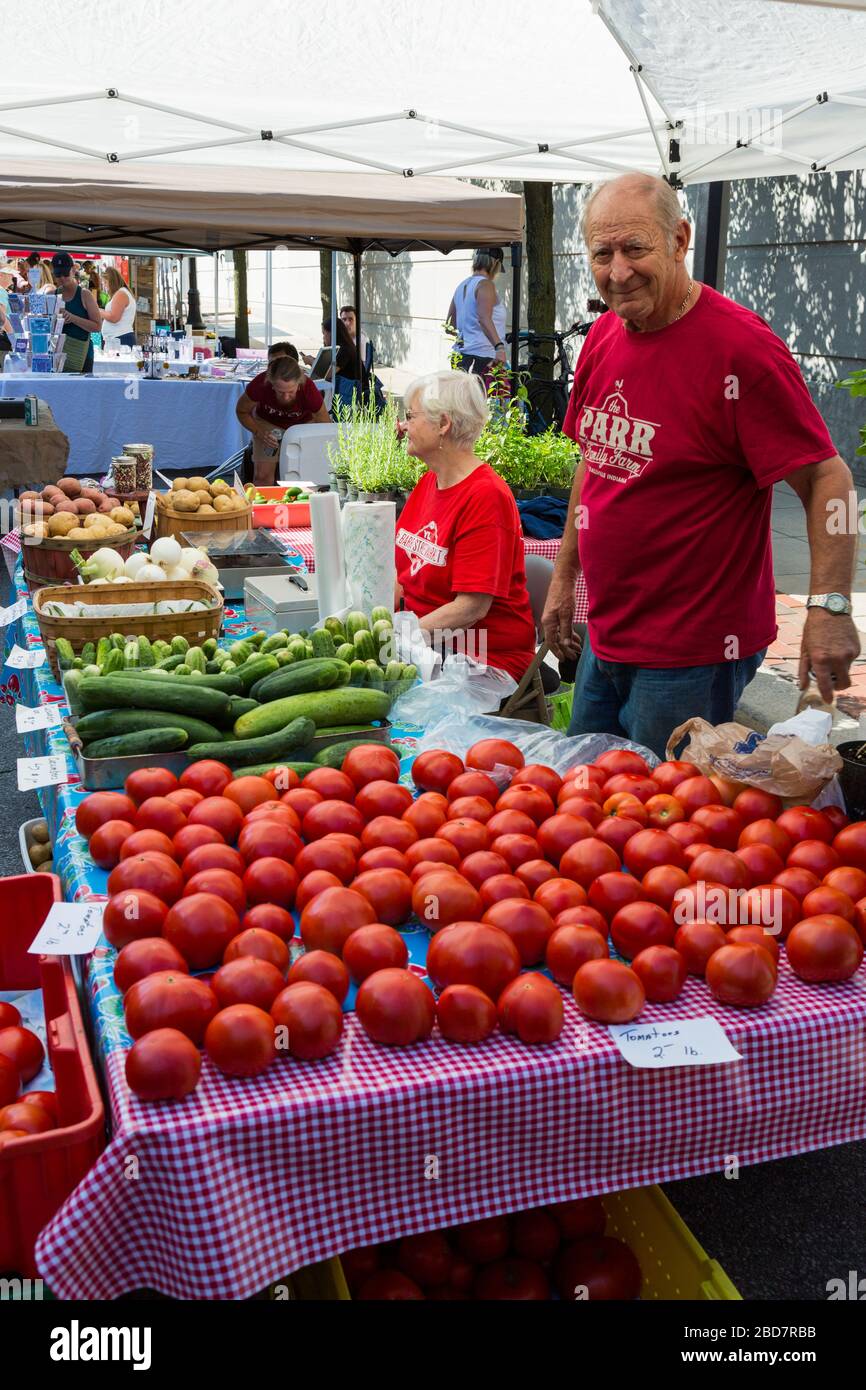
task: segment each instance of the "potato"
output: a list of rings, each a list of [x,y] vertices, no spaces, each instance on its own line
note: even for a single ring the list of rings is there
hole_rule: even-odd
[[[105,495],[100,489],[88,487],[83,487],[81,496],[91,501],[98,507],[101,502],[105,499]]]
[[[32,523],[24,527],[24,536],[38,540],[44,539],[48,534],[46,528],[40,523]]]
[[[198,500],[199,506],[203,505],[207,505],[211,503],[211,493],[200,489],[194,492],[194,494]]]
[[[214,505],[208,504],[204,504],[198,508],[197,515],[216,515],[216,509]]]
[[[29,498],[20,504],[20,514],[23,520],[30,521],[44,519],[54,514],[55,509],[52,504],[39,498],[35,500]]]
[[[232,489],[225,479],[218,479],[213,483],[211,485],[211,490],[213,494],[226,493],[233,490]]]
[[[48,861],[42,863],[36,867],[36,872],[45,872],[52,873],[54,870],[53,859],[49,859]]]
[[[134,513],[134,517],[140,518],[141,514],[140,506],[139,502],[136,500],[128,504],[128,509]]]
[[[216,511],[222,513],[233,510],[233,504],[230,496],[223,494],[219,494],[214,500],[213,504]]]
[[[172,483],[172,491],[175,492],[189,489],[189,479],[179,477],[174,479]]]
[[[29,500],[34,501],[41,500],[41,494],[32,490],[21,491],[18,497],[19,504]]]
[[[71,530],[66,533],[66,539],[76,541],[84,540],[93,543],[93,532],[87,530],[82,526],[75,525]]]
[[[38,820],[31,828],[31,838],[35,843],[44,844],[50,843],[50,837],[47,823],[43,820]]]
[[[31,864],[36,867],[52,858],[52,849],[50,844],[33,844],[29,850],[29,856]]]
[[[118,523],[109,520],[106,525],[105,530],[105,535],[109,537],[118,537],[126,534],[128,528]]]
[[[59,480],[57,486],[65,495],[71,499],[76,499],[82,495],[82,488],[80,482],[75,477],[64,477]]]
[[[77,515],[77,509],[74,502],[68,499],[67,499],[55,505],[55,512],[60,513],[66,513],[74,515]]]
[[[199,499],[194,492],[188,489],[182,489],[172,493],[172,505],[176,510],[186,512],[194,512],[198,510],[199,505]]]
[[[104,518],[99,512],[95,511],[84,518],[83,525],[86,529],[91,530],[97,528],[102,528]]]
[[[87,515],[96,512],[96,507],[93,501],[87,498],[82,497],[75,500],[75,504],[76,510],[79,515]]]
[[[133,513],[128,507],[113,507],[110,513],[111,520],[128,528],[132,527],[135,523],[135,517]]]
[[[69,531],[77,527],[78,524],[76,516],[68,513],[56,512],[50,519],[48,523],[48,533],[51,538],[68,536]]]
[[[108,516],[115,509],[116,504],[106,497],[105,501],[99,504],[97,510],[99,514]]]
[[[210,485],[206,478],[197,476],[189,479],[187,486],[190,490],[195,492],[200,491],[207,491],[210,495]]]

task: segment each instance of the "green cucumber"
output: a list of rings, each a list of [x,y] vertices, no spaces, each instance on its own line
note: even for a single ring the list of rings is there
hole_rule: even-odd
[[[203,686],[222,691],[231,696],[242,695],[244,688],[237,672],[202,673],[193,669],[186,680],[197,687]]]
[[[115,632],[110,635],[110,640],[114,648],[122,652],[126,643],[126,639],[122,634]]]
[[[239,738],[255,738],[276,732],[298,717],[305,717],[313,721],[316,726],[336,726],[385,718],[390,707],[390,699],[383,691],[345,687],[293,695],[264,704],[260,708],[240,717],[234,725],[234,730]]]
[[[377,606],[372,609],[370,617],[370,621],[374,625],[373,629],[375,632],[375,624],[382,622],[393,625],[393,616],[390,610],[383,606]]]
[[[86,745],[95,739],[165,728],[167,716],[164,711],[149,709],[118,709],[114,708],[86,714],[76,721],[76,731]],[[190,743],[215,742],[220,739],[220,730],[210,723],[200,719],[171,712],[170,727],[183,729],[187,733]]]
[[[231,698],[223,692],[187,682],[182,686],[176,681],[151,680],[117,676],[104,676],[93,680],[84,679],[80,687],[82,706],[87,711],[111,708],[153,708],[200,717],[221,726],[227,721]]]
[[[152,647],[155,659],[159,663],[172,655],[170,645],[162,639],[158,639],[152,643]]]
[[[331,635],[336,644],[347,640],[345,629],[341,620],[333,616],[325,618],[323,626]]]
[[[290,639],[288,649],[291,654],[294,661],[305,660],[307,655],[305,642],[301,639],[295,637]]]
[[[133,639],[126,643],[123,654],[124,662],[125,669],[137,669],[140,667],[139,650],[139,645],[137,639]]]
[[[249,766],[233,767],[234,777],[249,776],[262,776],[277,769],[278,773],[287,769],[292,771],[302,778],[310,772],[317,770],[321,765],[314,762],[271,760]],[[279,788],[279,774],[275,784]]]
[[[80,653],[81,659],[84,665],[95,664],[96,660],[96,644],[90,641],[85,643]]]
[[[347,681],[349,667],[335,658],[314,658],[309,660],[294,662],[273,672],[254,684],[249,691],[253,698],[262,703],[292,695],[333,688]]]
[[[159,661],[156,668],[168,671],[174,671],[179,666],[184,663],[184,654],[173,653],[172,655]]]
[[[70,669],[63,672],[62,679],[63,689],[73,717],[78,716],[82,711],[80,696],[80,685],[83,677],[80,671]]]
[[[280,668],[286,665],[293,663],[294,659],[292,652],[289,648],[283,648],[278,650],[274,653],[278,664]]]
[[[112,646],[104,663],[101,667],[101,674],[104,676],[121,673],[125,670],[123,652]]]
[[[95,663],[83,666],[82,671],[83,676],[90,678],[99,678],[102,674],[99,667]]]
[[[315,656],[321,658],[335,657],[336,653],[335,643],[331,632],[323,628],[313,632],[310,638]]]
[[[232,766],[264,761],[270,757],[277,761],[307,743],[315,734],[315,726],[309,718],[297,717],[268,735],[258,737],[238,738],[238,742],[202,743],[194,745],[188,750],[191,760],[215,759]],[[253,718],[257,712],[253,711],[241,718]]]
[[[55,639],[55,650],[60,670],[64,671],[72,669],[75,658],[75,653],[69,640],[63,637]]]
[[[230,712],[229,716],[233,723],[242,715],[258,707],[259,702],[249,697],[238,696],[232,698]],[[206,739],[196,740],[199,741],[209,741]]]
[[[355,658],[365,661],[376,659],[376,646],[372,634],[367,630],[356,631],[354,635]]]
[[[207,663],[207,659],[203,650],[199,647],[195,646],[190,648],[186,654],[185,660],[191,671],[205,674],[205,668]]]
[[[395,660],[390,660],[387,665],[384,672],[384,680],[386,684],[398,681],[402,679],[404,670],[403,663]]]
[[[249,641],[245,640],[241,640],[234,643],[227,649],[229,657],[234,661],[237,666],[248,660],[253,654],[255,649]]]
[[[202,649],[208,661],[215,658],[218,648],[217,640],[212,637],[204,640],[201,644]]]
[[[278,650],[286,648],[288,644],[288,638],[285,632],[280,631],[273,634],[264,641],[260,648],[260,654],[276,653]]]
[[[361,631],[369,630],[369,620],[365,614],[358,610],[349,612],[344,621],[344,629],[347,636],[347,640],[353,640],[356,632]]]
[[[268,636],[267,632],[263,630],[257,630],[250,636],[244,640],[250,644],[257,650],[261,648]]]
[[[350,664],[355,658],[355,651],[353,643],[344,642],[337,647],[336,654],[337,659],[342,660]]]
[[[369,660],[365,663],[367,668],[367,674],[365,684],[368,688],[384,689],[384,683],[382,670],[375,660]]]
[[[113,649],[109,637],[103,637],[99,639],[97,646],[96,663],[100,668],[100,670],[104,669],[110,653]]]
[[[390,743],[384,740],[377,740],[358,738],[333,743],[322,749],[314,755],[314,762],[320,766],[325,766],[341,770],[343,762],[347,754],[354,748],[363,746],[384,747],[390,747]]]
[[[145,636],[138,637],[139,664],[141,668],[155,668],[156,660],[150,640]]]
[[[276,674],[280,669],[279,663],[276,656],[270,653],[266,654],[255,653],[250,659],[238,667],[232,675],[240,681],[243,693],[249,693],[253,687],[270,676]]]
[[[172,638],[170,645],[172,653],[183,657],[189,649],[189,643],[187,639],[181,635],[177,635]]]
[[[184,660],[179,666],[175,668],[175,674],[179,677],[188,677],[191,673],[191,669]]]
[[[170,752],[184,748],[189,739],[188,733],[179,727],[163,726],[163,727],[109,737],[93,741],[85,748],[85,755],[88,759],[93,758],[105,759]]]
[[[361,687],[365,685],[367,681],[367,669],[365,661],[359,659],[351,661],[350,672],[349,685],[355,687]]]

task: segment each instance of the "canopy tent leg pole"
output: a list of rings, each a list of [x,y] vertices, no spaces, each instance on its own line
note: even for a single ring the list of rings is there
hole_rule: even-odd
[[[360,387],[363,382],[361,342],[362,321],[361,316],[361,277],[362,255],[361,251],[354,251],[353,255],[354,273],[354,301],[356,332],[356,378]]]
[[[188,260],[189,273],[188,290],[188,309],[187,320],[194,330],[201,330],[204,326],[201,316],[200,297],[197,281],[197,272],[196,259],[193,255]]]
[[[512,277],[512,323],[511,364],[512,394],[516,397],[519,386],[519,368],[521,297],[521,274],[523,255],[523,242],[512,242],[511,247]]]
[[[268,249],[266,253],[265,277],[265,347],[271,346],[272,333],[272,251]]]
[[[336,369],[337,343],[337,305],[338,283],[337,253],[335,249],[331,253],[331,293],[329,309],[330,317],[331,357],[331,382],[335,383]]]
[[[697,185],[693,271],[693,278],[719,291],[723,290],[727,243],[730,185],[729,181],[713,181]]]
[[[219,252],[213,254],[214,294],[214,321],[215,339],[217,350],[216,355],[219,355],[220,330],[219,315]]]

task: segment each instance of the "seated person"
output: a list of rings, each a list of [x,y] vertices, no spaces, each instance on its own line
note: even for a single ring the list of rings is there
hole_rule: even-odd
[[[409,455],[422,460],[427,470],[411,493],[399,518],[396,537],[397,601],[418,615],[421,627],[444,656],[455,649],[488,666],[504,670],[519,683],[536,654],[536,633],[526,582],[523,539],[517,507],[509,489],[495,471],[472,451],[488,415],[488,401],[480,376],[452,371],[441,371],[416,379],[405,392],[406,416],[398,429],[406,438]]]
[[[337,330],[336,370],[337,378],[341,377],[351,380],[357,380],[357,369],[355,344],[342,320],[337,319]],[[330,322],[325,320],[322,324],[322,336],[324,348],[330,348],[332,344]],[[335,381],[333,360],[321,379]],[[309,354],[303,354],[303,360],[309,365],[313,364],[315,357]]]
[[[251,433],[254,482],[257,487],[272,486],[276,479],[282,435],[290,426],[309,423],[329,423],[330,418],[319,390],[307,377],[297,358],[282,352],[269,361],[267,371],[254,377],[238,400],[236,414],[241,425]],[[282,348],[290,345],[273,345]]]

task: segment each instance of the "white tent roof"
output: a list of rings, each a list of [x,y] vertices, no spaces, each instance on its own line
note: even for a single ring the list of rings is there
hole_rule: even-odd
[[[33,51],[6,43],[0,94],[0,160],[36,161],[66,153],[98,162],[139,160],[311,172],[379,172],[586,181],[634,168],[678,174],[683,182],[860,167],[866,163],[866,14],[855,0],[839,5],[771,0],[544,0],[533,8],[521,0],[500,0],[479,10],[460,0],[316,0],[315,5],[287,5],[284,0],[153,0],[132,9],[100,0],[31,0],[21,31],[41,36]]]

